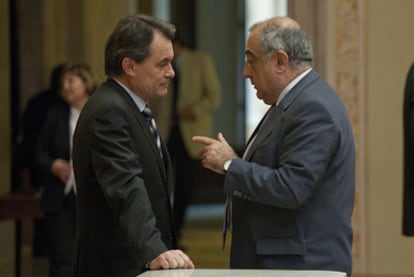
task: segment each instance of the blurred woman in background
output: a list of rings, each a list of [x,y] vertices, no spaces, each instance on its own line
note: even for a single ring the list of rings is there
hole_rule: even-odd
[[[49,249],[48,253],[49,261],[49,277],[61,277],[70,276],[72,251],[75,238],[75,201],[76,189],[71,161],[72,139],[76,124],[81,110],[91,94],[95,91],[97,85],[94,74],[89,66],[84,64],[68,65],[63,72],[60,85],[60,94],[67,105],[58,106],[50,110],[40,135],[36,153],[36,159],[41,173],[44,186],[42,196],[42,206],[46,214],[47,232]]]

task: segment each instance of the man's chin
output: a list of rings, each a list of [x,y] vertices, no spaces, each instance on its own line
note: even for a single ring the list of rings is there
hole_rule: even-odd
[[[163,89],[159,90],[159,91],[157,95],[158,98],[161,98],[167,95],[168,91],[168,89]]]
[[[258,90],[256,94],[256,95],[258,99],[263,101],[266,105],[272,105],[274,104],[271,99],[270,100],[268,96],[267,99],[263,97],[263,93],[262,95]]]

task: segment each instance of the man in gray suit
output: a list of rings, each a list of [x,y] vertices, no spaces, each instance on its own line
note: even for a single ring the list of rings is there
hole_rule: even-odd
[[[351,219],[354,204],[355,170],[355,152],[352,130],[345,107],[336,93],[312,68],[313,57],[311,43],[295,21],[286,17],[278,17],[256,24],[251,28],[247,43],[244,77],[249,78],[257,90],[257,97],[271,106],[248,142],[242,158],[238,157],[220,132],[217,139],[197,136],[192,139],[203,144],[200,153],[203,166],[221,174],[225,174],[224,192],[231,196],[232,210],[231,214],[232,241],[230,263],[231,268],[302,269],[333,270],[352,273],[352,243],[353,235]]]
[[[175,76],[171,63],[173,56],[172,40],[174,36],[175,29],[173,25],[148,16],[136,15],[121,19],[106,43],[105,50],[105,71],[109,78],[101,85],[82,110],[74,136],[73,157],[75,177],[77,188],[77,217],[79,228],[74,251],[73,276],[135,276],[147,269],[194,268],[193,264],[187,255],[180,250],[175,250],[176,240],[170,198],[173,181],[170,159],[165,146],[158,136],[155,123],[146,104],[152,98],[164,96],[167,92],[168,83]]]

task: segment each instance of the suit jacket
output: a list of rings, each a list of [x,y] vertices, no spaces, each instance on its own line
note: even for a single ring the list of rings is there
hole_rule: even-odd
[[[355,169],[355,154],[353,136],[346,110],[337,94],[313,69],[299,83],[295,85],[278,106],[272,107],[267,118],[256,131],[257,135],[244,160],[240,159],[233,160],[225,177],[224,191],[233,195],[233,221],[231,259],[231,268],[307,269],[334,270],[351,273],[353,232],[351,225],[351,219],[354,203]]]
[[[213,112],[221,102],[221,89],[218,77],[211,57],[205,53],[184,48],[181,51],[182,63],[179,72],[179,87],[177,105],[177,110],[190,107],[195,116],[195,120],[180,120],[178,123],[186,149],[189,154],[193,159],[197,159],[199,154],[199,145],[191,140],[193,136],[198,135],[211,136],[213,125]],[[170,81],[169,92],[166,97],[151,102],[151,108],[157,121],[157,125],[161,136],[166,140],[168,139],[172,121],[172,105],[174,89]]]
[[[51,173],[51,166],[53,161],[58,158],[70,161],[69,123],[70,110],[68,105],[60,105],[51,109],[47,116],[43,127],[39,137],[36,154],[36,159],[41,177],[41,183],[44,187],[42,195],[42,206],[45,211],[49,213],[57,212],[62,207],[64,195],[64,190],[65,184],[61,182],[58,178]]]
[[[166,250],[175,247],[175,237],[170,200],[170,190],[173,182],[169,157],[163,144],[163,159],[160,154],[154,138],[144,117],[132,99],[118,83],[110,79],[105,82],[93,95],[82,110],[74,136],[73,160],[77,190],[77,216],[79,227],[74,253],[74,276],[135,276],[144,270],[145,264]]]
[[[403,206],[403,234],[409,236],[414,236],[414,164],[414,65],[413,63],[407,75],[405,87],[403,119],[404,123],[404,163]]]
[[[30,181],[32,188],[37,190],[44,185],[45,179],[42,180],[42,175],[38,167],[37,154],[36,152],[40,134],[46,121],[49,112],[53,107],[62,105],[67,106],[66,102],[62,98],[54,89],[51,88],[41,92],[30,99],[24,112],[22,120],[23,139],[19,147],[19,151],[21,166],[26,167],[30,170]]]

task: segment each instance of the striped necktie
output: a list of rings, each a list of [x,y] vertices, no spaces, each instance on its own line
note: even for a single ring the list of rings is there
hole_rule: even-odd
[[[151,111],[148,105],[147,104],[142,112],[149,126],[150,130],[154,137],[156,141],[157,146],[160,152],[161,157],[163,157],[162,153],[161,142],[161,141],[156,124]]]

